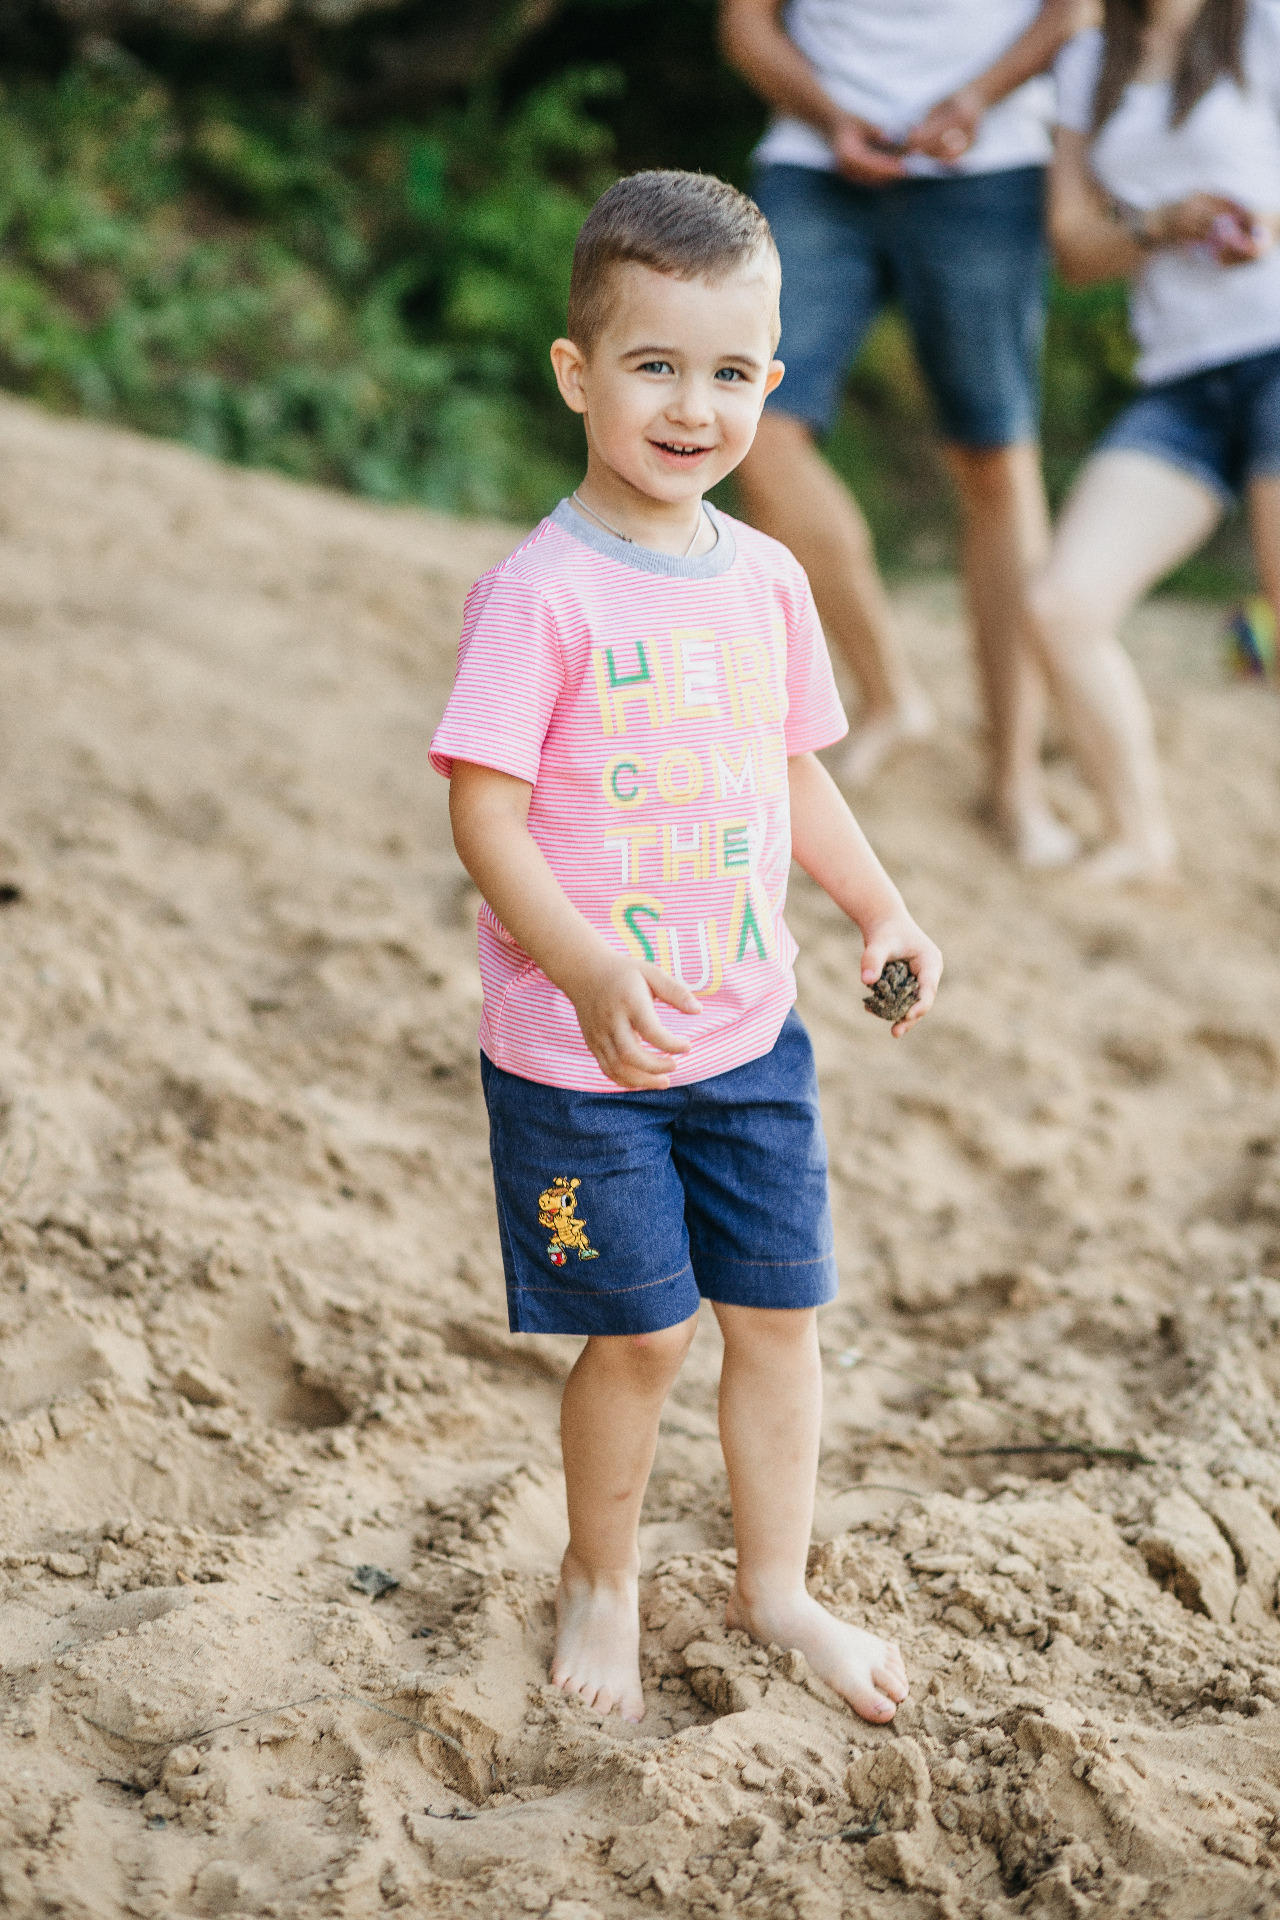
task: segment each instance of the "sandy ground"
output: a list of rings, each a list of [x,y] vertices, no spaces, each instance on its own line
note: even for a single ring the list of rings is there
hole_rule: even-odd
[[[1019,878],[983,836],[963,631],[946,581],[898,596],[909,643],[947,715],[943,739],[886,776],[862,815],[950,965],[937,1013],[903,1046],[861,1012],[855,944],[834,909],[799,877],[791,908],[828,1116],[844,1294],[822,1320],[828,1387],[814,1590],[903,1641],[915,1686],[891,1730],[858,1724],[796,1658],[743,1644],[720,1620],[732,1542],[714,1423],[717,1335],[707,1323],[668,1411],[645,1520],[645,1723],[604,1725],[545,1686],[552,1580],[563,1529],[555,1403],[574,1343],[506,1334],[474,1043],[473,895],[454,860],[425,746],[448,683],[463,591],[514,535],[350,502],[2,402],[0,421],[0,880],[21,893],[0,909],[0,1909],[19,1916],[533,1915],[598,1920],[645,1911],[803,1920],[1280,1914],[1280,1458],[1280,723],[1271,697],[1221,680],[1212,614],[1166,603],[1145,612],[1132,640],[1154,694],[1186,856],[1186,882],[1157,898],[1095,896],[1071,880]],[[1059,801],[1087,829],[1088,803],[1058,763]],[[375,1599],[352,1584],[370,1566],[399,1583]]]

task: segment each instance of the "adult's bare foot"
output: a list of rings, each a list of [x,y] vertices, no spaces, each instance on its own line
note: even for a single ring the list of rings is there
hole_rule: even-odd
[[[814,1672],[868,1722],[886,1723],[910,1691],[904,1663],[898,1645],[836,1618],[805,1592],[748,1606],[736,1591],[726,1610],[727,1626],[746,1630],[755,1640],[801,1651]]]
[[[1116,839],[1104,845],[1080,862],[1077,871],[1082,880],[1095,887],[1104,888],[1131,885],[1164,885],[1177,878],[1177,846],[1172,833],[1154,835],[1144,840]]]
[[[936,714],[927,697],[917,690],[909,694],[894,708],[872,714],[852,729],[837,767],[837,777],[845,785],[856,790],[866,787],[885,763],[900,750],[928,738],[936,730]]]
[[[638,1724],[645,1712],[639,1667],[638,1583],[634,1576],[592,1576],[565,1553],[556,1595],[556,1644],[550,1671],[551,1682],[604,1715],[617,1708],[624,1719]]]
[[[1014,808],[993,804],[991,811],[997,830],[1018,864],[1030,870],[1048,870],[1068,866],[1078,859],[1081,849],[1079,838],[1071,828],[1042,802],[1034,805]]]

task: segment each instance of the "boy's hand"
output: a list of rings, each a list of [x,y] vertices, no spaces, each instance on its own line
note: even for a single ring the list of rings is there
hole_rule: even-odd
[[[605,1075],[621,1087],[638,1090],[660,1090],[670,1086],[669,1075],[677,1057],[690,1052],[691,1042],[667,1031],[656,1017],[655,999],[691,1015],[701,1011],[700,1003],[689,990],[657,966],[612,954],[591,967],[581,983],[568,988],[585,1042]]]
[[[908,964],[918,983],[920,995],[904,1019],[894,1024],[891,1030],[893,1037],[900,1038],[928,1011],[935,999],[943,967],[941,951],[906,914],[879,920],[865,930],[861,977],[864,985],[873,986],[890,960],[901,959]]]

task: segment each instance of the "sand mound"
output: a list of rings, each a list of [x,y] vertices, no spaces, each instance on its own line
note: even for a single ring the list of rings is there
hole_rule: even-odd
[[[863,816],[950,962],[937,1014],[903,1047],[862,1014],[854,945],[825,899],[799,880],[793,910],[827,1106],[845,1293],[824,1319],[829,1394],[814,1589],[903,1640],[916,1688],[891,1730],[864,1728],[791,1656],[749,1646],[721,1625],[732,1547],[714,1424],[715,1328],[704,1329],[668,1412],[646,1520],[645,1725],[600,1724],[543,1684],[564,1503],[556,1465],[556,1397],[573,1345],[506,1335],[475,1053],[474,899],[448,849],[444,789],[425,766],[466,585],[513,535],[359,505],[0,404],[1,886],[0,1174],[0,1911],[21,1916],[535,1915],[592,1920],[644,1911],[796,1920],[1280,1914],[1280,1489],[1275,1388],[1280,1377],[1280,728],[1267,696],[1219,683],[1210,617],[1165,603],[1138,625],[1188,855],[1185,881],[1154,897],[1103,898],[1070,879],[1023,880],[1000,861],[972,815],[977,773],[962,635],[950,586],[912,588],[900,601],[912,645],[949,718],[941,746],[895,768]],[[1060,800],[1087,830],[1088,806],[1063,767]]]

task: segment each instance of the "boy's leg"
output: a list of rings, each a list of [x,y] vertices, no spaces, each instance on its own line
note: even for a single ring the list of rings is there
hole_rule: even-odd
[[[590,1337],[565,1386],[560,1414],[570,1534],[557,1593],[557,1635],[551,1674],[553,1683],[605,1714],[617,1706],[626,1720],[639,1721],[644,1713],[638,1658],[638,1518],[655,1452],[661,1409],[697,1328],[696,1317],[651,1335]]]
[[[737,1551],[737,1576],[727,1615],[728,1625],[744,1628],[757,1640],[801,1650],[816,1673],[866,1720],[889,1721],[909,1688],[898,1645],[835,1618],[808,1594],[805,1581],[818,1459],[822,1397],[821,1369],[815,1310],[754,1308],[714,1304],[725,1343],[719,1405],[720,1431],[730,1484]]]

